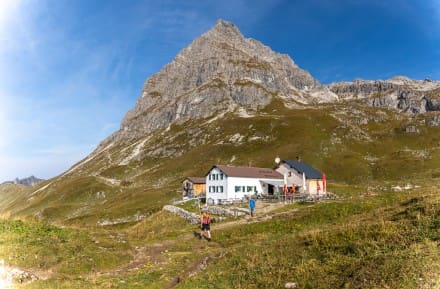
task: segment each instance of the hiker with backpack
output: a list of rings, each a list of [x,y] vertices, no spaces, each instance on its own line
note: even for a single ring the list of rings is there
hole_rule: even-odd
[[[205,238],[209,241],[211,240],[210,227],[211,219],[209,213],[206,211],[202,211],[201,218],[201,227],[200,238],[205,235],[204,232],[206,232],[206,234]]]

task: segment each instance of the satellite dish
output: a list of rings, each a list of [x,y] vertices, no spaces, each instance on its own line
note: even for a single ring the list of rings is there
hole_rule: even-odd
[[[278,156],[275,158],[275,163],[278,164],[279,164],[281,160],[280,159]]]

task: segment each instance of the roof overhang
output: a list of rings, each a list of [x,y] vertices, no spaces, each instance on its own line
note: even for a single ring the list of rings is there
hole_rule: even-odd
[[[268,184],[275,186],[281,187],[284,186],[284,180],[266,180],[262,179],[264,180],[260,180],[260,182]]]

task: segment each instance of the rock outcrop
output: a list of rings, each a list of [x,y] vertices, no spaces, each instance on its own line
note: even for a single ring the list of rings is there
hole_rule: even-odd
[[[342,82],[330,84],[329,89],[343,99],[363,99],[369,105],[374,107],[391,108],[412,114],[424,113],[428,111],[440,111],[440,82],[427,79],[422,81],[410,79],[402,76],[398,76],[384,81],[380,80],[373,81],[363,80],[356,80],[353,82]]]
[[[24,271],[20,269],[11,267],[5,266],[5,263],[3,259],[0,259],[0,284],[1,288],[14,288],[20,284],[22,285],[27,284],[31,282],[39,280],[38,276],[30,272]]]
[[[122,122],[121,129],[108,139],[118,141],[137,138],[158,129],[164,129],[175,123],[182,123],[186,121],[207,118],[217,114],[236,111],[240,109],[247,111],[255,111],[269,104],[276,97],[293,105],[335,101],[338,97],[327,88],[323,86],[306,71],[299,68],[288,55],[273,52],[270,48],[253,39],[245,38],[233,23],[219,20],[213,28],[195,40],[178,54],[174,60],[146,81],[141,96],[137,101],[135,108],[129,111]]]
[[[383,81],[356,80],[352,82],[342,82],[323,86],[306,71],[299,68],[288,55],[277,53],[256,40],[244,37],[233,23],[219,20],[213,28],[196,39],[158,72],[146,81],[135,107],[126,114],[119,130],[102,142],[94,154],[98,154],[110,144],[127,144],[144,137],[157,130],[165,130],[174,124],[182,124],[188,121],[197,121],[214,117],[221,117],[227,113],[255,115],[275,99],[283,102],[286,107],[292,108],[318,104],[336,102],[342,99],[348,100],[357,99],[373,107],[393,109],[411,114],[425,113],[431,111],[440,111],[440,82],[427,79],[419,81],[400,76]]]
[[[28,186],[30,187],[35,185],[43,181],[44,181],[44,179],[40,179],[35,177],[36,176],[29,176],[31,177],[21,179],[17,178],[13,181],[14,184],[18,184]]]
[[[440,126],[440,115],[436,115],[438,116],[434,116],[428,123],[429,126]]]

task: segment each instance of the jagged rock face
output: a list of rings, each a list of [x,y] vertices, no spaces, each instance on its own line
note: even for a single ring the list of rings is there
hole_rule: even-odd
[[[29,176],[31,177],[21,179],[17,178],[12,183],[19,184],[27,186],[33,186],[45,180],[41,179],[40,179],[33,176]]]
[[[288,55],[275,53],[268,47],[253,39],[246,39],[240,32],[234,24],[220,20],[213,28],[198,38],[188,47],[181,51],[173,61],[165,66],[162,70],[147,80],[142,91],[142,95],[138,100],[135,108],[128,112],[122,123],[121,128],[112,138],[127,139],[139,137],[157,129],[167,128],[170,124],[209,117],[219,113],[234,111],[239,108],[255,111],[269,104],[274,97],[279,97],[285,100],[299,103],[326,102],[335,100],[336,96],[325,87],[321,85],[307,72],[299,68]]]
[[[440,111],[440,102],[438,101],[440,94],[440,82],[426,79],[424,81],[412,80],[402,76],[398,76],[388,80],[369,81],[365,80],[356,80],[353,82],[342,82],[329,85],[330,90],[342,98],[347,99],[365,99],[366,103],[374,107],[394,108],[411,114],[424,113],[428,111]]]
[[[275,98],[282,100],[287,107],[297,107],[303,105],[327,102],[334,102],[340,99],[360,99],[371,106],[396,109],[414,114],[440,110],[439,97],[440,82],[430,80],[418,81],[399,76],[385,81],[373,81],[357,80],[353,82],[335,83],[324,87],[306,71],[299,68],[288,55],[273,52],[270,48],[255,40],[245,38],[234,24],[220,20],[213,28],[195,40],[178,54],[174,60],[146,81],[135,108],[129,111],[122,122],[120,130],[102,142],[96,152],[112,143],[125,143],[145,136],[156,130],[165,129],[171,125],[192,121],[197,121],[229,112],[256,112],[270,103]]]
[[[436,115],[438,116],[434,116],[428,123],[428,125],[433,126],[440,126],[440,115]]]

